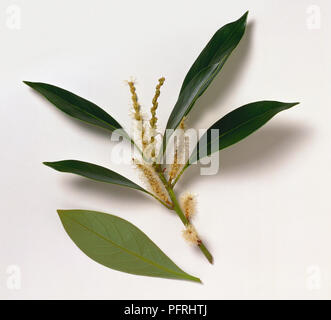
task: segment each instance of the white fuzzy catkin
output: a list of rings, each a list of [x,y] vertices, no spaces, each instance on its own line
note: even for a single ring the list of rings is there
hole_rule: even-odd
[[[181,122],[179,126],[176,130],[174,136],[176,136],[177,143],[175,144],[174,145],[174,154],[173,161],[170,167],[169,173],[169,177],[170,181],[175,180],[175,179],[185,163],[186,140],[185,137],[185,123],[186,117],[184,117]]]
[[[166,203],[170,205],[171,203],[164,187],[160,179],[154,169],[152,165],[147,164],[143,162],[139,162],[138,160],[134,159],[133,161],[136,166],[142,173],[144,179],[145,179],[149,186],[152,192],[161,200]]]
[[[187,225],[185,230],[183,230],[183,236],[185,240],[192,244],[199,244],[199,238],[197,233],[193,225],[192,224],[188,224],[190,225]]]
[[[193,217],[196,212],[196,195],[190,192],[185,192],[180,198],[180,203],[183,211],[187,219],[189,220]]]

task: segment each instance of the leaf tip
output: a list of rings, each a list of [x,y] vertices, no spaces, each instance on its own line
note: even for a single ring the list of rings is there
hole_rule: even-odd
[[[244,20],[246,23],[248,15],[249,14],[249,10],[247,10],[242,16],[239,20]]]
[[[202,284],[203,284],[202,280],[200,278],[194,277],[192,276],[190,280],[191,280],[197,283]]]
[[[47,165],[45,166],[50,166],[51,162],[42,162],[42,164]]]
[[[293,107],[300,104],[300,102],[295,102],[291,103],[288,103],[289,108]]]
[[[23,81],[23,83],[31,87],[33,83],[28,81]]]

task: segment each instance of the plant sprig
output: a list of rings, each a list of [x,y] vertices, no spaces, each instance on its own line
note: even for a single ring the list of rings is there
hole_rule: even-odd
[[[116,131],[136,147],[142,157],[133,159],[134,164],[141,172],[148,186],[148,190],[114,171],[94,164],[75,160],[66,160],[54,162],[44,162],[44,164],[58,171],[76,174],[96,181],[118,185],[141,191],[153,197],[168,209],[175,212],[185,226],[184,238],[198,247],[210,263],[214,262],[212,255],[207,249],[192,223],[196,203],[195,196],[187,192],[178,200],[174,187],[190,165],[197,162],[201,159],[230,146],[245,138],[261,127],[279,112],[294,107],[298,103],[285,103],[274,101],[262,101],[251,103],[236,109],[214,123],[199,140],[190,156],[185,160],[186,139],[183,135],[179,137],[179,142],[175,145],[174,158],[169,170],[163,160],[164,156],[168,151],[171,134],[159,135],[157,113],[160,90],[166,80],[163,76],[158,80],[150,111],[150,118],[146,119],[139,104],[134,81],[128,81],[132,103],[132,118],[135,130],[131,137],[116,120],[105,111],[93,103],[61,88],[49,84],[36,82],[23,82],[38,92],[59,109],[72,117],[112,132]],[[79,210],[58,210],[61,220],[67,233],[80,249],[92,259],[112,269],[134,274],[195,281],[200,283],[200,279],[187,274],[178,267],[140,230],[127,221],[112,215],[93,211]],[[184,80],[176,103],[167,122],[166,129],[186,130],[185,121],[199,97],[203,94],[239,43],[245,33],[248,11],[241,18],[220,28],[211,39],[191,67]],[[217,129],[217,135],[213,134]],[[157,136],[162,138],[158,141]]]

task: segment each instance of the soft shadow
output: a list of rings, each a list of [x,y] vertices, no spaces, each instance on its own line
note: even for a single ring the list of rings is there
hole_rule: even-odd
[[[246,62],[251,48],[254,22],[251,22],[247,25],[245,34],[237,47],[232,53],[219,73],[202,96],[198,100],[192,110],[188,119],[189,126],[193,127],[201,116],[201,112],[209,112],[217,101],[217,104],[228,95],[233,92],[233,88],[236,81],[239,77]]]
[[[221,176],[239,174],[254,170],[269,170],[270,166],[274,168],[281,165],[292,153],[298,152],[298,149],[308,135],[310,129],[291,125],[293,126],[282,124],[277,125],[269,125],[261,129],[240,142],[219,152],[219,172],[214,176]],[[200,165],[191,165],[184,174],[179,185],[181,189],[193,184],[196,179],[210,179],[212,176],[200,176]]]
[[[79,120],[71,117],[59,111],[63,117],[63,121],[66,121],[68,124],[74,128],[74,130],[87,132],[93,136],[97,137],[98,138],[110,137],[112,133],[111,132],[96,126]]]
[[[69,183],[75,188],[83,192],[87,192],[91,194],[91,196],[96,196],[109,199],[111,202],[113,198],[124,204],[133,203],[139,205],[146,203],[147,198],[153,201],[153,198],[152,198],[143,192],[129,188],[124,187],[110,184],[93,181],[82,177],[77,177],[73,176]]]

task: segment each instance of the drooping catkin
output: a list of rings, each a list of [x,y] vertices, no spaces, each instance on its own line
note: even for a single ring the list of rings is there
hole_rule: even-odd
[[[147,164],[139,162],[138,161],[134,159],[133,161],[137,168],[141,171],[151,190],[159,199],[168,204],[171,204],[165,189],[160,179],[154,169],[152,165]]]
[[[188,224],[186,227],[186,228],[182,233],[185,240],[192,244],[196,244],[195,245],[199,244],[200,240],[196,231],[193,225],[192,224]]]
[[[158,107],[158,101],[157,101],[160,95],[160,89],[163,84],[164,84],[165,78],[163,77],[158,80],[159,82],[155,90],[155,94],[152,100],[152,106],[150,110],[151,112],[151,118],[149,122],[151,131],[150,144],[152,145],[151,156],[154,159],[156,150],[155,146],[155,137],[157,125],[157,121],[158,119],[156,116],[156,111]]]
[[[196,212],[196,195],[193,194],[189,192],[185,192],[180,198],[180,203],[183,211],[187,219],[189,220],[193,217]]]

